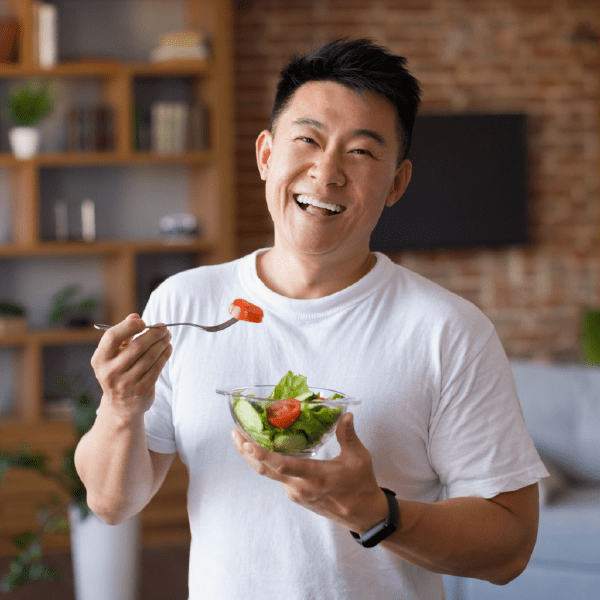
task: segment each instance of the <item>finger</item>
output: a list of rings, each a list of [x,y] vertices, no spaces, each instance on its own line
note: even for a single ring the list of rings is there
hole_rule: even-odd
[[[140,316],[136,313],[132,313],[126,317],[126,320],[133,320],[140,319]],[[133,338],[133,336],[121,342],[120,347],[121,348],[125,347]]]
[[[270,451],[255,443],[247,441],[238,431],[234,430],[232,436],[237,449],[249,464],[260,474],[283,483],[292,483],[294,479],[318,476],[321,461],[297,458]]]
[[[136,314],[131,314],[123,321],[107,330],[101,339],[98,348],[100,355],[107,358],[111,358],[118,354],[119,350],[124,342],[128,343],[133,337],[143,332],[146,326],[143,320]]]
[[[153,390],[163,369],[173,352],[173,348],[171,344],[168,344],[154,362],[142,376],[139,380],[139,385],[142,390]]]
[[[145,379],[154,379],[155,382],[172,352],[171,339],[171,334],[167,331],[165,335],[160,338],[147,349],[129,369],[128,375],[133,379],[141,381]],[[168,352],[167,356],[164,352]]]
[[[342,451],[361,451],[364,447],[357,434],[354,427],[354,415],[351,413],[346,413],[340,420],[336,428],[336,436],[339,444]]]

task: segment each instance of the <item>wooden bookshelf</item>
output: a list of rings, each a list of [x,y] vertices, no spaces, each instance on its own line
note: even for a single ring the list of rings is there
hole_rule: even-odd
[[[101,101],[112,107],[115,117],[115,145],[113,150],[104,152],[43,152],[29,160],[18,160],[8,152],[0,152],[0,168],[12,178],[12,238],[9,244],[0,244],[0,281],[3,268],[12,261],[51,260],[66,261],[73,257],[89,257],[100,261],[102,285],[107,321],[117,322],[137,309],[138,258],[148,255],[168,257],[176,253],[194,256],[195,264],[219,263],[234,258],[232,69],[231,6],[227,0],[185,0],[186,27],[197,27],[207,32],[211,42],[211,57],[205,60],[187,60],[156,63],[98,58],[60,62],[51,69],[42,69],[36,62],[33,0],[8,0],[8,6],[21,25],[19,61],[13,64],[0,64],[0,80],[51,79],[59,81],[89,79],[95,81],[101,90]],[[167,243],[160,239],[99,239],[94,243],[50,241],[43,236],[40,223],[42,192],[40,188],[42,171],[50,169],[72,173],[73,168],[136,168],[144,165],[183,168],[188,177],[189,209],[202,224],[201,235],[191,243]],[[52,348],[96,344],[102,334],[94,329],[42,328],[0,335],[0,350],[14,352],[18,385],[12,413],[0,417],[0,449],[11,450],[26,440],[33,449],[45,451],[58,460],[73,438],[70,421],[50,419],[45,416],[44,358]],[[136,78],[185,78],[190,80],[193,95],[207,104],[210,111],[209,148],[201,151],[159,154],[135,149],[133,138],[133,114]],[[177,460],[163,487],[143,515],[143,540],[147,543],[180,543],[189,540],[185,503],[187,476],[184,466]],[[37,505],[46,501],[49,486],[30,477],[14,475],[0,485],[0,515],[12,515],[15,503],[20,503],[19,519],[0,519],[0,554],[12,552],[8,536],[33,526],[31,519]],[[65,549],[69,537],[59,535],[49,541],[52,548]],[[3,287],[2,296],[9,299],[11,290]],[[118,200],[126,204],[127,197]]]

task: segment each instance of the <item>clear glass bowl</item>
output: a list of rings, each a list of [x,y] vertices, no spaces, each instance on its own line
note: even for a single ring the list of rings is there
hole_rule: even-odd
[[[310,388],[310,391],[320,395],[325,400],[309,400],[301,402],[302,409],[296,421],[287,428],[280,428],[273,425],[268,421],[269,415],[268,409],[280,400],[267,399],[276,385],[258,385],[238,387],[230,390],[215,390],[219,393],[227,397],[230,411],[237,428],[248,441],[253,441],[272,451],[300,457],[312,457],[334,435],[337,424],[349,406],[360,404],[360,400],[346,396],[341,398],[326,399],[336,394],[344,396],[341,392],[324,388]]]

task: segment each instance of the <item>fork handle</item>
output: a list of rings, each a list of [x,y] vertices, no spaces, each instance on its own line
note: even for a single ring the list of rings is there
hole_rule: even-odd
[[[191,325],[202,328],[202,326],[190,323],[173,323],[171,324],[163,324],[147,325],[146,328],[158,328],[167,326],[186,325]],[[94,324],[94,328],[98,330],[105,331],[113,327],[112,325],[104,324]]]

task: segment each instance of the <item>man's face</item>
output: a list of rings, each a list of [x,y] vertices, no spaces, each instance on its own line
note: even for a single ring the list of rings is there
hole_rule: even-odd
[[[397,166],[399,149],[396,133],[396,114],[391,104],[383,98],[367,92],[362,96],[341,84],[327,81],[306,83],[296,91],[288,107],[279,117],[274,135],[264,130],[257,139],[257,159],[261,177],[266,183],[267,204],[275,226],[275,247],[313,255],[328,255],[338,260],[368,252],[370,236],[385,205],[391,206],[402,194],[410,179],[411,165],[407,159]]]

